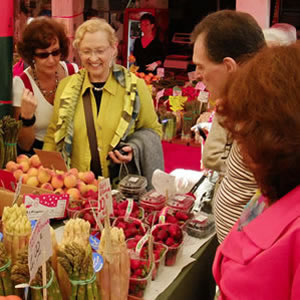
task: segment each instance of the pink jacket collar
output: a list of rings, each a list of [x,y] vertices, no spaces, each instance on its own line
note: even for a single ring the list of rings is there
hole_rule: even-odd
[[[223,254],[224,255],[240,263],[244,264],[248,263],[251,259],[264,249],[271,247],[281,234],[296,218],[300,216],[300,185],[273,204],[260,215],[244,227],[242,231],[237,231],[237,222],[228,236],[221,245],[220,249]]]

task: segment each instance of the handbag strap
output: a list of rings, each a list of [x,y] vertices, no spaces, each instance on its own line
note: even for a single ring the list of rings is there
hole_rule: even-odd
[[[91,103],[90,94],[88,90],[87,90],[85,94],[83,96],[83,102],[85,115],[88,137],[90,148],[92,160],[91,167],[92,171],[96,174],[101,175],[101,163],[99,157],[99,153],[97,144],[97,140],[95,128],[93,115]]]

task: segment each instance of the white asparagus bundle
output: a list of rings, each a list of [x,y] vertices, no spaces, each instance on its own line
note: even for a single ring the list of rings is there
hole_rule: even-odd
[[[123,300],[127,300],[129,284],[130,266],[129,256],[125,241],[125,236],[123,230],[116,227],[111,228],[106,226],[102,232],[101,239],[98,252],[103,256],[104,262],[104,267],[99,273],[98,280],[99,278],[99,284],[101,291],[102,300],[115,300],[119,299]]]

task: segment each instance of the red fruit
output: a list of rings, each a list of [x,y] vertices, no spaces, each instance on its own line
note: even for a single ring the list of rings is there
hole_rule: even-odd
[[[125,230],[127,226],[126,227],[126,223],[122,222],[118,222],[120,223],[117,223],[117,227],[119,228],[123,228],[121,229]]]
[[[171,246],[174,245],[174,239],[171,237],[167,238],[167,240],[165,242],[165,243],[167,246]]]
[[[172,237],[180,238],[179,237],[179,236],[181,233],[180,229],[178,225],[173,224],[169,226],[168,231]]]
[[[122,209],[126,210],[128,203],[128,201],[124,201],[120,203],[119,204],[119,209]]]
[[[115,201],[113,201],[113,208],[115,211],[118,207],[118,203]]]
[[[165,241],[168,237],[169,236],[167,231],[163,229],[161,229],[157,234],[157,236],[156,236],[158,240],[163,241]]]
[[[84,220],[88,221],[91,225],[91,227],[95,227],[96,223],[94,218],[90,213],[86,212],[83,217]]]
[[[189,216],[187,214],[183,212],[177,211],[175,215],[175,217],[179,220],[185,221],[188,220]]]
[[[168,223],[177,224],[178,222],[177,218],[173,216],[168,214],[166,218],[166,222]]]
[[[134,238],[137,243],[142,237],[142,235],[136,235]]]
[[[140,266],[140,261],[139,260],[131,259],[131,267],[133,270],[137,270]]]
[[[134,240],[129,240],[127,243],[127,248],[130,249],[134,249],[136,246],[137,242]]]
[[[134,271],[134,276],[135,274],[136,278],[141,278],[142,277],[142,273],[143,273],[142,269],[138,269]]]
[[[118,214],[120,216],[125,216],[126,210],[124,209],[120,209],[119,207]]]
[[[135,228],[129,228],[125,230],[125,234],[126,238],[134,237],[138,232],[139,231]]]

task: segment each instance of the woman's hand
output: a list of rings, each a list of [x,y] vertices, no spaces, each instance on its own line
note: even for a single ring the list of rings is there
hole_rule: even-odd
[[[33,116],[35,112],[37,105],[37,101],[35,97],[32,92],[28,89],[25,88],[22,95],[21,102],[20,115],[21,113],[22,118],[27,119],[31,119]]]
[[[113,161],[114,162],[119,164],[124,163],[128,163],[132,160],[133,156],[133,151],[131,147],[129,146],[125,146],[120,150],[122,150],[127,153],[124,155],[123,155],[117,150],[110,151],[108,154],[109,156]]]

